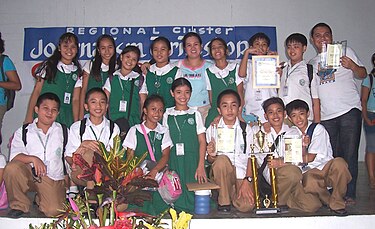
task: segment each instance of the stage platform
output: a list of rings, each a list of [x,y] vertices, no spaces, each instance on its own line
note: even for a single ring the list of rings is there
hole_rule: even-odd
[[[280,213],[275,215],[257,215],[253,213],[243,213],[233,210],[229,213],[225,213],[217,212],[216,209],[212,209],[211,213],[207,215],[194,215],[190,225],[190,229],[203,228],[270,228],[283,228],[324,229],[326,228],[333,229],[337,228],[342,229],[350,228],[361,229],[368,229],[375,228],[375,190],[371,190],[368,185],[366,168],[364,162],[359,162],[359,172],[357,188],[357,195],[356,204],[347,207],[348,212],[348,216],[341,217],[333,215],[328,208],[322,207],[318,212],[311,214],[289,209],[290,210],[284,210]],[[34,206],[32,211],[22,218],[18,219],[11,219],[6,217],[8,210],[0,210],[0,229],[7,228],[15,229],[28,228],[28,224],[38,225],[43,222],[49,222],[53,219],[45,218]],[[170,224],[170,220],[166,219],[165,222]]]

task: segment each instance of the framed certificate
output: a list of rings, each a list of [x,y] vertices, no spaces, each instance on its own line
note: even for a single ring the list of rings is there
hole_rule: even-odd
[[[253,70],[252,72],[253,88],[280,88],[280,82],[278,74],[276,70],[276,69],[279,64],[279,56],[277,55],[267,55],[263,56],[252,56],[252,66]]]
[[[303,162],[302,153],[302,137],[299,135],[286,135],[283,137],[284,145],[284,162],[288,163],[297,164]]]
[[[346,55],[346,51],[347,41],[342,41],[340,42],[336,42],[332,44],[327,44],[326,51],[325,63],[325,67],[328,69],[336,69],[342,66],[340,61],[341,57]]]
[[[233,153],[235,149],[235,129],[231,128],[217,128],[217,137],[216,146],[217,152],[220,156],[220,153]]]

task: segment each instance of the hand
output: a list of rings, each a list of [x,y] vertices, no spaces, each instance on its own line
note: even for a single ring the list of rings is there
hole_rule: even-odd
[[[154,179],[155,181],[156,174],[159,172],[157,170],[153,169],[146,175],[147,180],[148,179]]]
[[[41,177],[46,175],[47,171],[47,169],[44,163],[41,159],[37,157],[33,157],[32,163],[33,163],[35,170],[36,176]]]
[[[265,133],[270,133],[271,131],[271,127],[269,123],[270,122],[266,122],[262,124],[264,125],[263,126]]]
[[[198,166],[196,170],[195,177],[195,178],[198,182],[199,184],[207,182],[207,177],[205,171],[204,166]]]
[[[217,156],[216,149],[215,151],[216,146],[215,141],[213,139],[208,143],[207,147],[207,151],[208,155],[212,157],[216,157]]]
[[[370,118],[364,118],[364,120],[368,126],[374,126],[375,124],[375,119],[373,120],[368,119]]]
[[[345,68],[352,70],[356,65],[351,58],[350,58],[346,56],[342,56],[341,59],[341,65]]]
[[[244,200],[249,202],[252,206],[254,203],[254,196],[252,188],[252,184],[245,180],[244,179],[238,191],[238,199],[242,198],[240,197],[244,198]]]
[[[271,168],[277,168],[281,167],[286,163],[284,163],[282,158],[275,158],[273,159],[268,159],[268,167]]]
[[[148,70],[150,67],[150,63],[148,62],[144,62],[141,66],[141,70],[144,76],[145,75],[146,75]]]
[[[101,153],[99,146],[99,145],[98,141],[94,140],[85,140],[81,143],[80,147],[82,147],[86,149],[88,149],[98,153]]]
[[[269,55],[277,55],[279,54],[275,51],[268,50],[266,54]]]
[[[219,122],[222,116],[220,115],[219,115],[215,117],[213,121],[212,121],[210,125],[212,126],[217,125],[218,125]]]
[[[306,133],[305,135],[304,133],[303,138],[302,146],[306,146],[305,147],[309,145],[310,143],[310,138]]]
[[[250,55],[248,54],[257,55],[265,55],[268,53],[264,53],[262,49],[261,48],[249,47],[246,51],[245,49],[245,54]]]

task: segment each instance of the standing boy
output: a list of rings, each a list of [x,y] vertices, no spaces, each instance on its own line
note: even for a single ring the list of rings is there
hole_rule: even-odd
[[[19,218],[25,213],[29,212],[30,208],[31,202],[26,194],[31,191],[36,191],[36,202],[39,207],[39,210],[49,217],[55,216],[59,214],[59,209],[63,209],[63,205],[65,201],[65,189],[62,154],[63,156],[63,129],[61,125],[55,121],[60,109],[60,100],[54,93],[46,93],[39,96],[36,103],[34,110],[38,117],[32,123],[24,127],[19,128],[15,133],[11,145],[10,160],[9,164],[5,167],[4,178],[8,195],[9,204],[11,209],[7,216],[14,218]]]
[[[321,124],[314,124],[308,121],[309,113],[309,108],[307,103],[302,100],[295,100],[286,105],[286,109],[289,120],[296,126],[304,137],[305,138],[309,138],[309,144],[305,146],[306,150],[303,156],[304,165],[299,167],[302,169],[303,176],[302,180],[305,192],[312,193],[318,197],[322,203],[330,207],[331,211],[339,215],[343,215],[347,214],[345,207],[345,202],[344,198],[346,193],[348,183],[350,182],[351,178],[347,163],[340,157],[333,158],[332,148],[330,142],[328,133]],[[327,187],[332,187],[332,194],[328,191]]]
[[[313,108],[312,103],[312,99],[310,89],[313,76],[313,69],[311,65],[307,65],[303,58],[303,55],[307,48],[307,41],[306,37],[302,34],[298,33],[294,33],[287,37],[285,42],[286,50],[287,55],[289,59],[285,68],[283,68],[283,73],[281,77],[280,88],[278,92],[280,98],[282,98],[285,105],[292,101],[296,99],[300,99],[304,101],[308,104],[310,111]],[[309,118],[309,120],[313,120],[313,114],[311,111]]]
[[[220,93],[217,100],[217,109],[221,116],[220,120],[217,127],[218,135],[222,132],[223,135],[227,135],[232,137],[224,139],[228,145],[224,146],[229,150],[224,152],[219,148],[213,133],[214,127],[211,125],[207,130],[206,135],[206,139],[208,143],[207,150],[208,155],[207,159],[212,165],[212,175],[214,182],[220,186],[218,200],[218,211],[230,212],[231,208],[231,203],[237,209],[242,212],[247,212],[253,209],[254,203],[251,164],[249,160],[249,147],[245,147],[246,133],[249,133],[250,127],[244,123],[246,127],[240,125],[238,117],[239,109],[241,102],[239,94],[235,90],[227,89]]]
[[[351,48],[347,47],[345,56],[341,57],[341,67],[332,72],[325,69],[319,69],[320,60],[322,55],[323,45],[332,44],[333,41],[331,28],[326,23],[318,23],[311,29],[311,40],[319,54],[310,61],[310,62],[318,73],[319,77],[313,77],[316,82],[311,89],[313,99],[320,103],[320,112],[313,114],[320,114],[320,117],[314,117],[315,121],[320,122],[325,127],[329,134],[334,157],[343,157],[348,164],[352,179],[348,186],[346,197],[348,203],[353,203],[356,196],[356,184],[358,172],[358,151],[360,139],[362,122],[361,113],[361,105],[359,92],[356,86],[355,78],[363,79],[367,76],[366,69]]]
[[[81,169],[78,165],[74,164],[72,158],[74,154],[81,154],[84,159],[92,166],[94,153],[101,153],[99,146],[99,141],[103,143],[107,150],[112,146],[114,136],[118,135],[120,131],[117,125],[105,117],[108,106],[107,97],[104,91],[100,88],[92,88],[87,92],[84,107],[86,111],[90,114],[89,118],[78,121],[72,124],[69,135],[69,140],[67,144],[66,152],[65,156],[67,161],[71,167],[71,178],[75,184],[85,186],[89,189],[93,189],[95,184],[94,181],[86,181],[81,180],[76,176],[82,173]],[[76,188],[73,188],[74,191]]]
[[[277,96],[276,89],[257,89],[253,88],[252,75],[252,64],[248,63],[249,55],[273,55],[277,53],[269,50],[270,43],[270,39],[266,34],[262,33],[257,33],[249,39],[249,48],[244,51],[243,57],[241,61],[238,73],[240,77],[245,78],[244,83],[244,96],[246,115],[258,116],[262,123],[267,122],[264,118],[262,107],[262,102],[271,97]]]
[[[283,123],[286,116],[285,106],[281,98],[273,97],[264,101],[263,106],[265,119],[268,121],[271,127],[271,132],[266,135],[267,141],[273,142],[274,154],[275,158],[267,161],[266,155],[259,155],[257,158],[258,165],[265,163],[267,163],[263,171],[263,175],[268,183],[270,184],[270,177],[269,168],[276,168],[276,180],[278,192],[279,206],[286,205],[290,208],[308,212],[316,212],[322,205],[318,197],[310,193],[305,192],[301,182],[302,178],[302,174],[300,170],[296,165],[285,163],[283,159],[284,155],[284,150],[280,146],[283,142],[281,138],[284,135],[299,135],[299,130],[295,127],[287,127],[289,126]],[[260,166],[261,169],[264,166]]]

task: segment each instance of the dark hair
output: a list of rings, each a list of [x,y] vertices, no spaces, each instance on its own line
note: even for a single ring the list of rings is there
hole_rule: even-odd
[[[315,25],[313,27],[310,32],[310,37],[313,37],[314,33],[314,30],[318,27],[325,27],[329,29],[329,31],[331,34],[332,36],[332,30],[331,28],[328,24],[321,22],[319,23],[318,23]]]
[[[197,33],[193,32],[189,32],[185,34],[182,40],[183,47],[185,48],[186,46],[186,40],[190,37],[196,37],[201,45],[202,45],[202,40],[200,36]]]
[[[138,57],[137,60],[137,62],[139,61],[141,53],[140,54],[140,50],[137,46],[131,45],[129,45],[124,48],[119,56],[118,55],[117,61],[118,69],[121,69],[122,64],[121,57],[123,55],[127,53],[132,52],[136,53]],[[140,68],[137,63],[136,65],[133,70],[139,73],[141,72],[140,69]]]
[[[285,105],[282,99],[278,97],[272,97],[266,100],[262,103],[262,107],[265,113],[266,113],[267,110],[270,105],[274,104],[278,104],[282,106],[283,110],[285,110]]]
[[[97,39],[96,44],[96,49],[94,58],[92,62],[92,66],[90,74],[98,83],[102,80],[101,72],[102,58],[99,51],[102,40],[107,39],[111,42],[114,48],[114,54],[111,58],[109,62],[109,68],[108,75],[110,78],[113,74],[115,70],[116,62],[116,46],[114,38],[110,35],[106,34],[103,34]]]
[[[75,34],[71,33],[65,33],[60,36],[58,45],[51,56],[44,61],[42,63],[37,69],[35,73],[37,76],[44,71],[45,71],[45,77],[44,79],[49,83],[53,82],[55,78],[57,71],[57,65],[60,60],[62,56],[61,55],[60,48],[61,44],[69,42],[74,42],[77,47],[77,53],[75,57],[74,57],[72,61],[74,65],[78,67],[78,76],[80,76],[82,72],[82,69],[80,64],[78,60],[79,53],[78,44],[78,38]]]
[[[227,44],[225,40],[219,37],[215,37],[217,38],[212,39],[209,44],[208,46],[209,48],[209,52],[212,57],[212,43],[215,41],[219,41],[224,47],[224,51],[226,56],[227,54],[228,48]]]
[[[60,105],[61,103],[59,98],[56,94],[49,92],[45,93],[44,93],[39,96],[36,103],[36,107],[40,107],[41,103],[42,103],[46,100],[50,100],[55,101],[58,105],[58,110],[60,110]]]
[[[85,96],[85,104],[88,104],[89,97],[94,93],[100,93],[104,95],[107,102],[108,99],[106,94],[103,89],[98,87],[93,87],[95,88],[90,88],[92,89],[88,90]]]
[[[227,89],[223,91],[218,95],[217,102],[217,107],[220,107],[220,104],[223,97],[227,95],[233,95],[236,99],[239,106],[241,105],[241,100],[240,96],[237,91],[231,89]]]
[[[147,109],[147,107],[151,104],[149,103],[156,102],[161,102],[163,105],[163,110],[165,106],[165,105],[163,97],[160,97],[162,96],[155,94],[151,94],[153,95],[148,96],[144,102],[142,112],[142,116],[141,114],[142,120],[145,116],[145,114],[143,110],[143,109]]]
[[[255,34],[249,39],[248,44],[249,42],[249,46],[253,46],[254,42],[259,39],[264,39],[269,47],[270,45],[270,39],[265,33],[261,32]]]
[[[171,86],[171,91],[173,92],[177,87],[186,85],[187,86],[191,89],[189,90],[192,91],[192,87],[190,82],[186,79],[182,77],[180,78],[178,78],[174,80]]]
[[[307,39],[303,34],[299,33],[294,33],[290,35],[286,38],[285,44],[286,46],[291,43],[295,42],[300,43],[304,46],[307,46]]]
[[[167,46],[168,50],[171,50],[171,46],[170,42],[166,37],[160,36],[158,37],[154,40],[152,42],[150,48],[151,52],[153,50],[155,43],[160,42],[164,42]]]
[[[305,101],[298,99],[292,101],[286,105],[286,111],[288,116],[295,110],[303,110],[307,112],[309,111],[309,109],[308,105]]]
[[[4,40],[3,40],[0,32],[0,53],[3,53],[5,51],[4,44]]]
[[[372,63],[373,67],[373,68],[371,72],[373,74],[375,74],[375,53],[374,53],[371,58]]]

